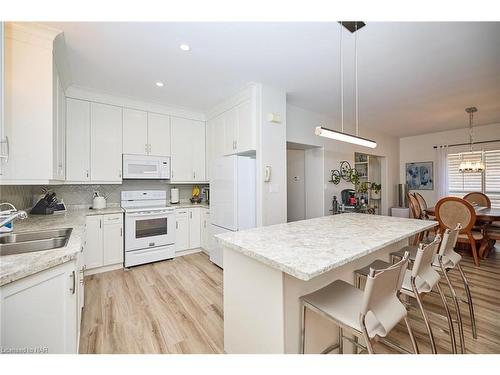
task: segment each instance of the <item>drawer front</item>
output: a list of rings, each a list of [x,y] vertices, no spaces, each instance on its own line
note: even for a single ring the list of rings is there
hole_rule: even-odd
[[[104,215],[103,217],[103,221],[105,225],[108,224],[116,224],[123,223],[123,214],[110,214],[108,215]]]
[[[176,209],[175,211],[176,217],[187,217],[188,213],[188,209]]]

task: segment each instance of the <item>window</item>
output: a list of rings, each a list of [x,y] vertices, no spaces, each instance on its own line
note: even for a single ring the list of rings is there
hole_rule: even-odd
[[[456,196],[461,197],[470,192],[482,192],[488,195],[494,208],[500,208],[500,148],[499,150],[467,152],[461,153],[448,154],[448,188],[450,196]],[[485,165],[485,172],[481,173],[461,173],[458,171],[460,162],[462,158],[477,161],[482,159]]]

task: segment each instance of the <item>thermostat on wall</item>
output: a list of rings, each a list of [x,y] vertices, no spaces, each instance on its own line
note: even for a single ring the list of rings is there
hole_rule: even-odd
[[[270,122],[277,123],[281,123],[281,115],[278,113],[268,113],[267,118],[268,121]]]

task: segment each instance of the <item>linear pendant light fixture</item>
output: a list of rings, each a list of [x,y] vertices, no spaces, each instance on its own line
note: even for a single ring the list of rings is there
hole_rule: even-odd
[[[341,132],[319,126],[315,128],[315,133],[316,135],[340,141],[359,145],[371,148],[375,148],[378,144],[374,141],[366,138],[359,137],[359,122],[358,99],[358,75],[357,52],[357,36],[356,32],[366,24],[360,21],[354,21],[352,22],[340,22],[340,64],[341,114]],[[355,106],[355,113],[356,135],[352,135],[344,132],[344,106],[343,69],[342,46],[342,40],[343,26],[352,33],[354,33],[355,41]]]

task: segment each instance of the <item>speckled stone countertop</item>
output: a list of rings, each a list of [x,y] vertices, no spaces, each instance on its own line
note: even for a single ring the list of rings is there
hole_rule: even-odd
[[[89,215],[110,214],[124,212],[120,207],[110,207],[101,210],[79,209],[69,208],[67,212],[63,214],[43,215],[30,215],[27,219],[14,222],[14,233],[29,231],[36,231],[63,228],[73,228],[69,241],[65,247],[49,250],[3,256],[0,256],[0,286],[4,285],[44,270],[75,259],[82,249],[85,221],[85,217]]]
[[[429,221],[353,213],[349,213],[263,227],[237,232],[230,232],[217,235],[217,239],[225,246],[297,278],[306,281],[387,246],[393,244],[420,232],[431,228],[437,225],[437,221]]]

